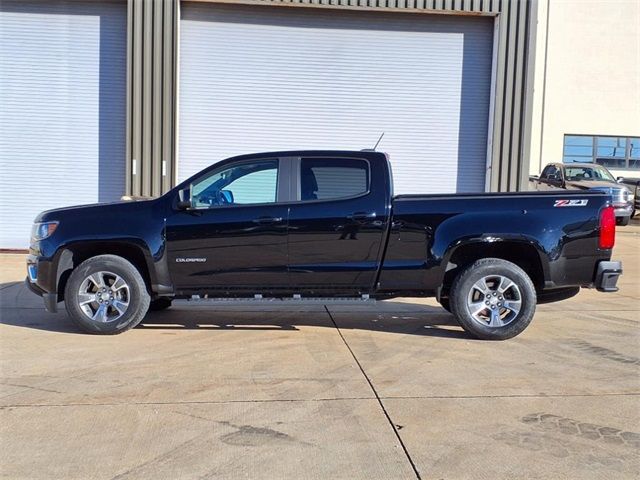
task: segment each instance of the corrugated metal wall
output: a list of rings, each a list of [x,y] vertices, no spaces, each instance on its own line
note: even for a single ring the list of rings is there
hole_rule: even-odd
[[[535,42],[535,0],[245,0],[212,0],[221,3],[267,4],[285,7],[341,8],[407,12],[497,16],[499,28],[496,56],[492,132],[490,151],[490,189],[494,191],[508,191],[526,188],[528,173],[528,145],[530,130],[532,61]],[[170,188],[175,179],[177,124],[177,50],[179,31],[179,0],[129,0],[129,35],[128,146],[127,151],[128,173],[127,191],[135,195],[155,195]]]
[[[158,196],[173,187],[175,175],[176,141],[177,129],[176,119],[177,103],[177,66],[179,23],[179,2],[175,0],[128,0],[128,28],[127,43],[128,47],[127,104],[127,167],[126,190],[128,194],[139,196]]]

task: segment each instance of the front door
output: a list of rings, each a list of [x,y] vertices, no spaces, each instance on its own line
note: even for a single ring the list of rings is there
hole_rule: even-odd
[[[284,194],[288,194],[288,188],[281,188],[279,178],[280,160],[271,158],[227,163],[206,173],[190,184],[190,208],[181,210],[176,208],[167,219],[166,231],[169,266],[172,280],[177,291],[215,291],[251,293],[259,293],[288,287],[287,260],[287,239],[288,207],[281,203]]]

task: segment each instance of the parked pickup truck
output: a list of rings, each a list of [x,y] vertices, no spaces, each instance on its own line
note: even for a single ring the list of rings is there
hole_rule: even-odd
[[[605,167],[591,163],[551,163],[544,168],[540,176],[530,176],[529,182],[531,190],[545,191],[562,189],[571,190],[598,190],[611,194],[617,225],[628,225],[634,214],[634,195],[629,187],[620,184]]]
[[[482,339],[506,339],[521,333],[532,320],[537,303],[559,300],[576,294],[581,286],[612,293],[622,269],[620,261],[611,261],[615,232],[615,218],[610,196],[602,192],[566,192],[406,195],[394,196],[388,155],[371,151],[288,151],[246,155],[227,159],[200,172],[157,199],[63,208],[40,213],[33,227],[26,283],[43,298],[47,311],[56,312],[58,302],[64,301],[69,316],[83,331],[114,335],[140,324],[148,310],[166,309],[174,298],[233,297],[266,298],[353,297],[361,300],[435,296],[469,334]]]

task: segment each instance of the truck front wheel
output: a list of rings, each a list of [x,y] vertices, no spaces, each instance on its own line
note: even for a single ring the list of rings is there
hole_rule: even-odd
[[[505,340],[516,336],[528,326],[534,315],[536,303],[536,293],[533,283],[525,271],[512,262],[495,258],[486,258],[477,261],[463,269],[454,280],[450,292],[451,311],[465,331],[477,338],[491,340]]]
[[[86,260],[73,270],[65,287],[65,306],[71,320],[85,332],[97,334],[118,334],[134,327],[141,322],[149,308],[150,296],[140,272],[126,259],[113,255],[100,255]]]

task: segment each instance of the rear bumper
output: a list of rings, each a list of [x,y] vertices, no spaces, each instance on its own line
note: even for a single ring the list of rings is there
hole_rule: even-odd
[[[616,286],[618,279],[622,273],[622,263],[619,261],[602,261],[598,263],[595,281],[594,283],[597,290],[604,292],[614,292],[618,291],[618,287]]]

